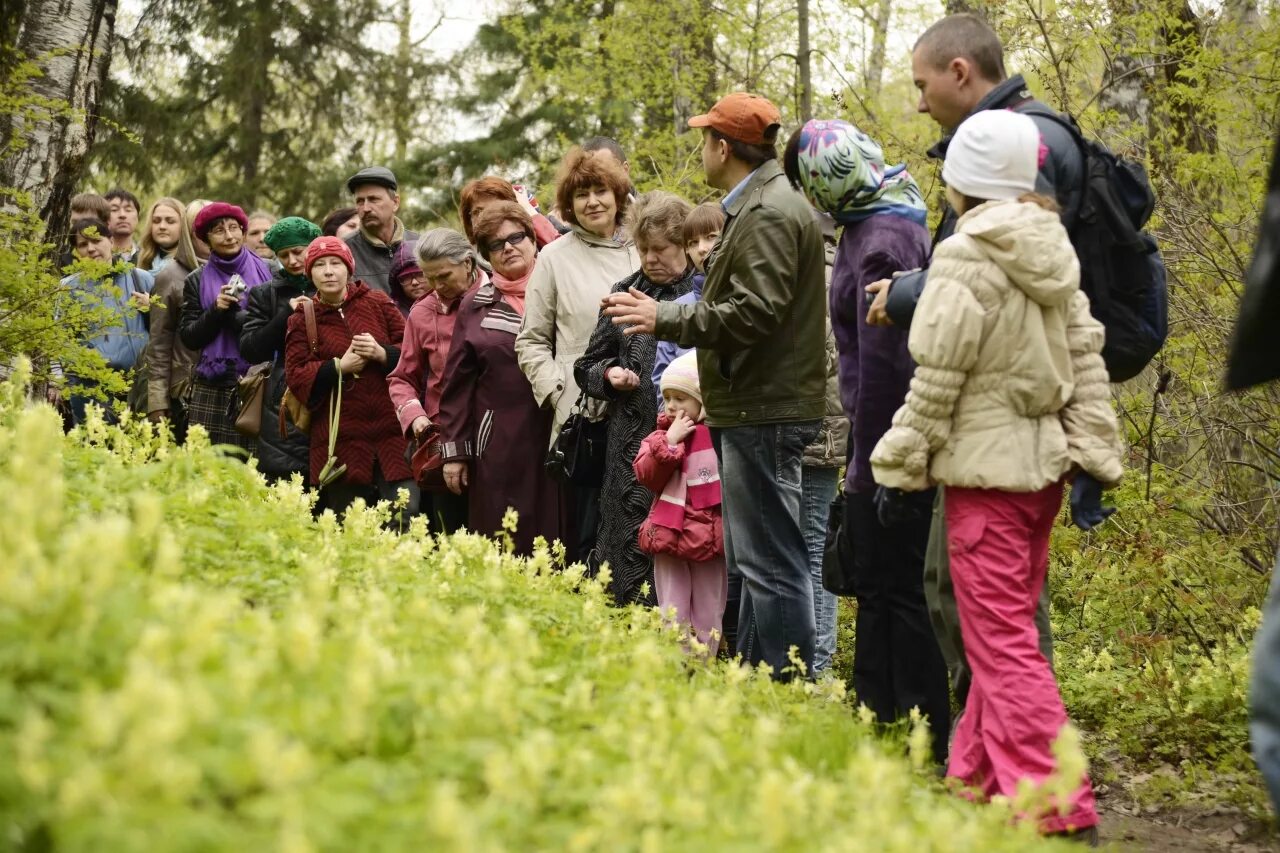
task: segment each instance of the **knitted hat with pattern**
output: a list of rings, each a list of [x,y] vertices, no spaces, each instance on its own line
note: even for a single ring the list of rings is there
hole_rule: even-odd
[[[341,259],[352,275],[354,275],[354,259],[351,251],[343,240],[336,237],[322,236],[314,240],[309,244],[305,259],[305,271],[309,277],[312,267],[319,258],[327,256],[334,256]]]
[[[301,246],[307,246],[314,240],[322,235],[321,229],[313,223],[301,217],[290,216],[277,221],[266,233],[263,238],[265,243],[273,252],[278,253],[286,249]]]
[[[695,350],[691,350],[675,358],[665,370],[660,381],[660,390],[664,392],[668,390],[680,391],[701,403],[702,397],[700,389],[698,369]]]

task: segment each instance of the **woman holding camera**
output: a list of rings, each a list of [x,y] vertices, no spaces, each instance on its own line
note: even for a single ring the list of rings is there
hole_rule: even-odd
[[[200,351],[192,382],[188,416],[190,424],[200,424],[208,432],[211,443],[239,446],[252,454],[257,441],[237,433],[234,422],[238,410],[237,383],[251,365],[240,354],[239,335],[245,314],[248,291],[272,279],[271,271],[267,264],[245,247],[247,217],[240,207],[222,202],[215,202],[203,208],[195,218],[193,227],[196,237],[210,245],[211,253],[208,262],[185,278],[179,336],[185,347]]]

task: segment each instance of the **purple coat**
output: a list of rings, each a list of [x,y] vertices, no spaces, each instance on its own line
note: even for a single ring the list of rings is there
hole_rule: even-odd
[[[839,353],[839,375],[842,405],[851,422],[851,458],[846,477],[846,491],[851,493],[872,492],[876,486],[868,459],[881,436],[889,429],[893,416],[906,396],[915,365],[908,351],[908,329],[895,327],[874,327],[866,324],[867,305],[864,287],[877,280],[891,277],[892,273],[926,266],[930,251],[929,234],[924,227],[897,215],[877,215],[845,226],[837,248],[829,296],[830,318]]]

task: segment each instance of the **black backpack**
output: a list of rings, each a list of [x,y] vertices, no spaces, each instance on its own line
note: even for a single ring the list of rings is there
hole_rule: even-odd
[[[1084,185],[1079,208],[1069,231],[1081,267],[1081,287],[1090,299],[1092,314],[1107,329],[1103,355],[1112,383],[1136,377],[1160,351],[1168,335],[1168,298],[1166,269],[1155,238],[1143,230],[1154,210],[1155,198],[1146,170],[1140,163],[1120,158],[1100,143],[1086,139],[1074,119],[1035,103],[1016,111],[1049,118],[1069,130],[1083,157]]]

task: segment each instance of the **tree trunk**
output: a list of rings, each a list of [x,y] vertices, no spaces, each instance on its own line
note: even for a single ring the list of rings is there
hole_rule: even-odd
[[[892,6],[892,0],[879,0],[874,23],[872,46],[867,69],[867,78],[865,84],[869,97],[873,99],[878,97],[881,88],[886,50],[887,35],[891,18]]]
[[[1203,46],[1204,24],[1187,0],[1173,0],[1172,9],[1166,9],[1165,20],[1169,22],[1163,29],[1165,57],[1163,68],[1165,82],[1169,85],[1192,82],[1184,73],[1186,65]],[[1193,98],[1181,94],[1173,96],[1166,90],[1169,95],[1168,113],[1160,120],[1169,122],[1168,128],[1177,144],[1190,153],[1212,153],[1216,151],[1216,125],[1206,109]]]
[[[25,143],[16,153],[0,157],[0,185],[29,193],[46,226],[46,241],[58,243],[64,235],[69,206],[97,127],[99,101],[109,68],[117,0],[27,0],[17,32],[17,46],[20,57],[38,62],[45,74],[31,82],[29,94],[69,106],[71,112],[50,114],[40,120],[23,122],[22,117],[12,117],[11,138],[21,135]]]
[[[392,81],[393,99],[391,106],[395,152],[394,159],[397,164],[406,162],[409,142],[412,131],[412,118],[415,105],[411,100],[411,90],[413,66],[413,48],[411,28],[411,0],[400,0],[397,20],[398,40],[396,52],[396,78]]]
[[[701,103],[698,107],[698,112],[708,109],[717,99],[719,91],[718,82],[715,27],[711,25],[715,13],[714,0],[700,0],[700,24],[703,28],[703,36],[699,41],[698,60],[707,70],[701,93]]]
[[[244,33],[249,49],[247,56],[254,58],[247,64],[243,82],[243,97],[240,130],[240,171],[242,182],[242,201],[251,209],[257,205],[262,189],[260,182],[263,155],[266,143],[264,126],[268,107],[273,91],[270,75],[270,59],[275,52],[274,33],[275,18],[272,12],[272,0],[256,0],[253,19],[247,26],[248,32]]]
[[[811,72],[811,58],[809,24],[809,0],[797,0],[798,38],[797,60],[799,79],[799,112],[802,121],[807,121],[813,117]]]

